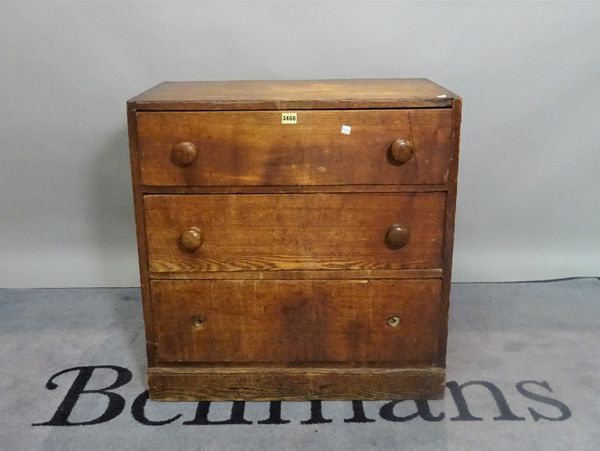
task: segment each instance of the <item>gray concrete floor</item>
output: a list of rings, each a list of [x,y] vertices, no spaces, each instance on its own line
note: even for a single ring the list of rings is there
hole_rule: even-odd
[[[405,402],[306,402],[274,404],[264,403],[157,403],[145,400],[145,355],[139,289],[50,289],[0,290],[0,450],[56,449],[61,450],[104,449],[151,450],[220,449],[312,449],[503,450],[600,450],[600,280],[578,279],[543,283],[461,284],[453,285],[448,360],[448,389],[444,400],[425,403]],[[112,385],[120,385],[110,390],[110,397],[100,391]]]

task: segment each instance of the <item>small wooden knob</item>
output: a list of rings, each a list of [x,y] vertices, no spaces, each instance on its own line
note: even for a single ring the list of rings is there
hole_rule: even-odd
[[[414,154],[414,150],[413,145],[410,141],[402,139],[396,139],[391,145],[389,150],[391,158],[395,164],[404,164],[412,158]]]
[[[181,167],[185,167],[190,165],[196,160],[198,153],[196,146],[191,142],[181,142],[173,146],[171,154],[171,159],[174,164]]]
[[[408,228],[397,224],[390,227],[386,235],[386,244],[392,249],[398,249],[404,246],[409,242],[410,238],[410,234]]]
[[[200,229],[196,227],[192,227],[181,234],[179,239],[179,243],[182,249],[187,252],[193,252],[197,250],[201,246],[202,242],[202,234]]]

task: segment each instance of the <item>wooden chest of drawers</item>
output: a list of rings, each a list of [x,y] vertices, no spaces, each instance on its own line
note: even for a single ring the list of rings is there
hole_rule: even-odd
[[[129,135],[148,361],[148,376],[151,398],[161,400],[272,400],[440,398],[443,394],[461,104],[460,97],[423,78],[386,80],[355,80],[220,82],[165,82],[128,101]]]

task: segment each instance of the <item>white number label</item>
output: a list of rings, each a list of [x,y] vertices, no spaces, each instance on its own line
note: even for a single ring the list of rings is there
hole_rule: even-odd
[[[297,113],[289,112],[284,112],[282,113],[281,114],[281,123],[284,124],[297,124]]]

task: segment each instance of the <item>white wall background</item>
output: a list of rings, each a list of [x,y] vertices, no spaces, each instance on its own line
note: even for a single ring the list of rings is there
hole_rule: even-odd
[[[139,284],[129,171],[125,108],[126,99],[163,80],[391,77],[428,77],[464,96],[462,147],[456,234],[454,281],[518,280],[600,275],[600,4],[572,2],[554,3],[465,3],[293,2],[138,3],[118,2],[3,2],[0,10],[0,287],[127,286]]]

